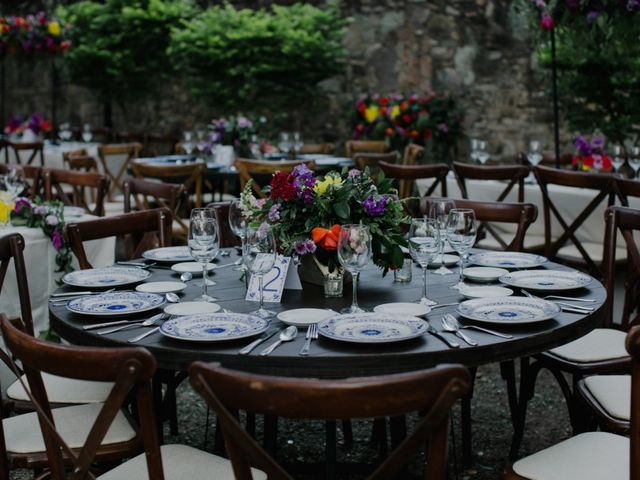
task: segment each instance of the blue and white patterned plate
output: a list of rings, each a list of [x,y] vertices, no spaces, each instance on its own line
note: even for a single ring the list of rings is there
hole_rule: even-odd
[[[120,266],[114,266],[112,267],[98,268],[74,271],[67,274],[62,278],[63,282],[69,285],[86,288],[103,288],[128,285],[146,280],[152,274],[148,271],[140,268]]]
[[[472,320],[496,324],[524,324],[545,321],[551,319],[561,312],[561,308],[557,304],[544,300],[519,297],[496,297],[492,298],[481,298],[465,301],[460,304],[457,309],[457,313]]]
[[[518,271],[503,275],[499,279],[501,283],[520,288],[541,291],[556,291],[569,290],[581,288],[586,286],[592,282],[593,278],[588,275],[578,271],[552,270],[531,270],[527,271]]]
[[[86,315],[99,316],[110,316],[139,313],[154,309],[161,306],[165,303],[165,297],[157,294],[137,292],[111,292],[102,294],[82,297],[67,302],[67,308],[72,312]]]
[[[160,327],[160,332],[164,335],[171,338],[195,342],[213,342],[239,339],[259,334],[265,331],[269,325],[269,321],[253,315],[237,313],[212,313],[178,317],[167,321]]]
[[[428,323],[416,317],[404,315],[396,315],[373,312],[339,315],[323,321],[318,324],[318,330],[321,335],[331,339],[356,343],[387,343],[407,340],[421,336],[425,333]]]
[[[142,253],[142,257],[146,259],[161,262],[180,262],[193,261],[193,257],[190,255],[189,248],[185,246],[176,246],[174,247],[166,247],[149,250]]]
[[[468,258],[470,264],[474,264],[487,267],[519,269],[539,267],[548,261],[546,257],[539,255],[515,252],[484,252],[471,254]]]

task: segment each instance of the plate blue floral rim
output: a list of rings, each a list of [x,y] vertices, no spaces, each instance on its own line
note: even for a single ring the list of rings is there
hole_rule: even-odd
[[[318,330],[321,335],[330,339],[354,343],[364,343],[369,344],[399,342],[422,336],[427,330],[428,323],[416,317],[404,315],[396,315],[373,312],[362,313],[341,315],[324,320],[318,324]]]
[[[253,315],[238,313],[229,313],[220,312],[208,314],[201,314],[178,317],[167,321],[160,327],[160,332],[170,338],[184,341],[199,342],[210,342],[229,341],[253,336],[263,332],[269,327],[269,321]]]
[[[545,291],[556,291],[571,290],[585,287],[593,281],[592,277],[584,273],[576,271],[558,270],[527,270],[512,272],[500,277],[500,282],[507,285],[528,290]]]
[[[164,247],[148,250],[142,253],[142,257],[148,260],[163,262],[176,262],[193,261],[193,258],[190,254],[188,247],[184,246],[176,246],[174,247]]]
[[[529,253],[511,252],[484,252],[482,253],[474,253],[469,256],[468,260],[469,264],[473,264],[481,266],[489,267],[513,269],[518,268],[531,268],[538,267],[548,262],[547,258],[543,256]]]
[[[552,302],[544,300],[524,297],[494,297],[490,298],[481,298],[464,301],[460,303],[456,311],[460,315],[466,318],[476,321],[497,324],[501,324],[516,325],[546,321],[552,319],[561,312],[561,307]]]
[[[151,272],[135,267],[114,266],[110,267],[98,268],[74,271],[67,274],[62,277],[62,281],[71,286],[87,288],[104,288],[128,285],[145,280],[151,276]]]
[[[102,294],[82,297],[68,301],[66,306],[72,312],[85,315],[98,316],[110,316],[130,314],[145,312],[162,306],[165,302],[165,296],[151,293],[133,292],[111,292]]]

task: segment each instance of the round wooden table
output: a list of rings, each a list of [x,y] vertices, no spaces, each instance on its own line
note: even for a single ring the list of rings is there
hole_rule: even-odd
[[[321,337],[312,343],[309,357],[303,357],[298,354],[305,340],[303,328],[294,341],[281,345],[269,356],[259,356],[259,352],[277,337],[271,338],[248,355],[239,355],[238,351],[253,339],[206,344],[192,343],[170,339],[157,332],[136,344],[148,348],[156,358],[161,369],[184,371],[195,360],[221,362],[225,367],[260,373],[302,377],[335,378],[384,374],[421,369],[441,363],[460,363],[470,367],[532,355],[566,343],[586,334],[603,320],[606,292],[601,283],[594,280],[590,286],[572,293],[578,297],[597,298],[596,310],[587,315],[562,312],[554,320],[515,327],[488,327],[514,335],[512,340],[470,330],[465,331],[480,344],[472,347],[458,339],[461,348],[453,349],[429,334],[416,339],[395,343],[367,345],[335,341]],[[413,282],[406,284],[394,283],[392,272],[383,277],[381,270],[372,265],[361,276],[358,292],[360,306],[370,309],[380,303],[416,301],[421,293],[421,275],[418,267],[414,268]],[[73,314],[64,307],[50,307],[51,325],[63,338],[74,344],[101,346],[118,346],[129,345],[126,340],[142,332],[145,328],[137,328],[103,336],[97,335],[94,330],[82,330],[83,325],[105,322],[109,319]],[[209,288],[209,294],[218,298],[221,306],[233,312],[250,312],[257,307],[257,303],[245,301],[245,283],[234,268],[224,268],[211,275],[218,285]],[[305,307],[327,308],[337,310],[351,303],[350,286],[345,286],[343,298],[325,298],[321,287],[305,286],[304,290],[285,290],[281,304],[268,304],[269,308],[277,311]],[[439,303],[448,303],[463,300],[457,292],[449,287],[458,280],[457,269],[453,268],[455,274],[446,276],[428,275],[428,296]],[[443,314],[455,311],[455,306],[436,308],[426,317],[436,329],[441,330],[440,320]],[[181,296],[184,301],[200,296],[199,278],[193,278]],[[152,268],[151,281],[177,279],[177,275],[170,270]],[[220,257],[218,265],[235,261],[237,253],[233,252],[231,256]],[[283,327],[282,322],[274,318],[270,328]],[[546,268],[568,269],[550,262]],[[144,319],[155,312],[138,315]],[[59,291],[73,291],[68,286]],[[454,340],[453,334],[443,333]]]

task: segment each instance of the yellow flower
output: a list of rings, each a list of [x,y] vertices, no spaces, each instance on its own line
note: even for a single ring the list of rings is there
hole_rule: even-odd
[[[5,201],[5,199],[0,199],[0,225],[4,225],[8,222],[10,218],[10,214],[14,207],[13,203],[9,200],[10,201]]]
[[[336,176],[327,176],[324,180],[316,182],[313,188],[315,193],[319,196],[324,195],[329,188],[338,189],[342,187],[343,181],[340,177]]]
[[[48,25],[48,31],[50,35],[54,36],[54,37],[59,35],[61,31],[61,29],[60,24],[56,21],[51,21]]]
[[[377,117],[379,112],[379,108],[377,106],[373,105],[368,107],[365,110],[365,118],[367,122],[371,123],[375,121]]]
[[[400,115],[401,111],[399,106],[398,105],[394,105],[391,110],[390,115],[392,119],[394,119],[398,117]]]

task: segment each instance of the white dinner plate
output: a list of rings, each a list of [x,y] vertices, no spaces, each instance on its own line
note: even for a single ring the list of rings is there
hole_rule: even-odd
[[[163,281],[161,282],[150,282],[141,284],[136,287],[136,291],[140,292],[153,293],[163,293],[178,292],[184,290],[187,286],[184,282],[167,281]]]
[[[513,294],[513,290],[504,287],[492,286],[478,286],[466,285],[462,288],[458,289],[459,293],[467,299],[479,298],[502,297],[510,296]]]
[[[480,266],[501,268],[522,269],[539,267],[548,261],[546,257],[539,255],[527,253],[513,252],[483,252],[471,254],[468,259],[471,264],[475,264]]]
[[[114,266],[110,267],[98,268],[74,271],[63,276],[62,281],[69,285],[85,288],[103,288],[128,285],[146,280],[152,274],[148,271],[140,268],[120,266]]]
[[[364,343],[368,344],[397,342],[422,336],[426,331],[428,323],[416,317],[386,314],[373,312],[349,314],[334,316],[318,324],[318,331],[324,337],[336,340],[355,343]]]
[[[504,284],[519,288],[540,291],[559,291],[576,289],[584,287],[588,285],[593,281],[592,277],[584,273],[577,271],[555,270],[527,270],[508,273],[500,277],[500,281]]]
[[[408,316],[413,316],[417,317],[428,314],[432,309],[428,306],[417,303],[401,302],[395,302],[393,303],[380,304],[373,308],[374,312],[389,314]]]
[[[198,302],[194,301],[192,302],[186,302],[174,303],[166,306],[164,310],[166,314],[181,316],[216,313],[221,310],[221,306],[219,304],[207,302]]]
[[[464,278],[476,282],[488,283],[497,281],[500,277],[504,275],[510,273],[506,270],[501,268],[485,267],[468,267],[463,270]]]
[[[160,328],[160,332],[165,336],[176,339],[194,342],[213,342],[234,340],[252,336],[262,333],[269,327],[269,321],[253,315],[238,313],[215,313],[195,315],[168,320]]]
[[[460,315],[466,318],[476,321],[497,324],[508,324],[512,325],[523,324],[546,321],[556,316],[561,310],[560,306],[554,303],[545,300],[522,297],[495,297],[493,298],[483,298],[468,300],[461,302],[456,311]]]
[[[457,264],[459,261],[459,256],[455,255],[447,254],[443,254],[444,262],[444,266],[451,266]],[[440,267],[441,263],[441,259],[440,255],[437,255],[436,258],[429,263],[429,267]]]
[[[131,292],[111,292],[102,294],[81,297],[67,302],[67,308],[72,312],[86,315],[97,316],[102,316],[127,315],[144,312],[162,306],[165,302],[164,296],[151,293]]]
[[[281,312],[277,315],[277,318],[286,324],[301,327],[306,327],[313,323],[317,323],[331,317],[335,316],[336,312],[324,309],[308,308],[301,308],[299,309],[294,309]]]
[[[202,264],[197,262],[185,262],[181,263],[177,263],[171,266],[171,269],[176,272],[181,273],[189,272],[195,275],[198,274],[202,274]],[[207,263],[207,273],[216,268],[215,264],[211,263]]]
[[[75,206],[70,206],[68,205],[63,207],[63,215],[65,219],[72,219],[72,218],[76,219],[81,217],[85,215],[86,212],[85,212],[84,208]]]
[[[142,257],[146,259],[158,262],[182,262],[191,261],[194,259],[190,254],[189,248],[185,246],[175,246],[173,247],[165,247],[148,250],[142,253]]]

